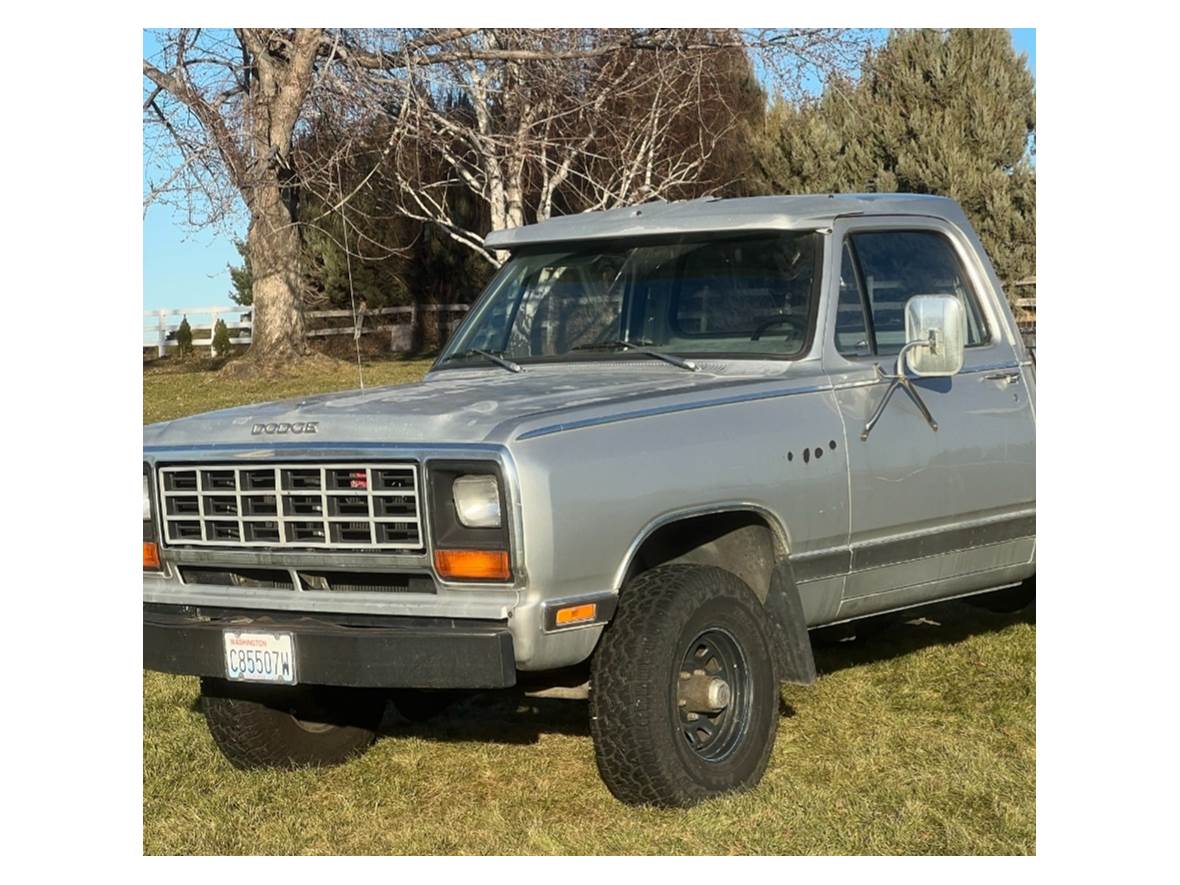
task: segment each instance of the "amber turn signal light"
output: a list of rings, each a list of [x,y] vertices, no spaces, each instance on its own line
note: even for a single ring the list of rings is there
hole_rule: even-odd
[[[560,627],[586,622],[594,621],[596,617],[597,607],[596,603],[586,603],[579,605],[571,606],[559,609],[555,612],[555,626]]]
[[[434,554],[434,563],[436,571],[441,578],[464,580],[492,580],[505,581],[511,578],[508,553],[501,550],[436,550]]]
[[[143,544],[143,566],[144,570],[159,570],[161,567],[158,550],[156,543],[144,541]]]

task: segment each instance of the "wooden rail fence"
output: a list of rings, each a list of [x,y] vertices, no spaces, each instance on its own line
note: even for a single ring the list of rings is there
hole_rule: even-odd
[[[1026,345],[1035,351],[1036,343],[1036,278],[1035,276],[1009,283],[1005,287],[1011,294],[1011,302],[1015,318]]]
[[[418,321],[418,311],[439,314],[439,324],[447,334],[470,307],[463,304],[385,307],[357,312],[355,325],[352,310],[325,310],[304,312],[310,327],[306,336],[313,337],[378,333],[390,333],[392,350],[407,350],[410,346],[411,333]],[[212,347],[213,331],[218,319],[224,319],[230,334],[230,343],[236,345],[250,345],[253,307],[216,306],[212,307],[166,308],[144,311],[144,348],[155,347],[159,357],[165,356],[170,348],[176,348],[175,332],[187,316],[193,335],[193,347]],[[347,320],[347,325],[332,321]],[[393,322],[382,322],[387,317]]]
[[[412,331],[418,321],[418,310],[440,314],[439,323],[447,335],[470,307],[463,304],[386,307],[358,312],[354,326],[352,311],[342,309],[305,312],[305,317],[312,327],[307,332],[308,337],[330,336],[361,333],[389,332],[392,351],[406,351],[411,345]],[[182,318],[188,316],[193,336],[193,347],[212,347],[213,330],[219,318],[226,320],[232,345],[249,345],[251,341],[252,307],[213,307],[167,308],[145,311],[144,348],[155,346],[159,357],[165,356],[169,348],[177,348],[174,334]],[[1007,284],[1019,294],[1012,301],[1017,322],[1028,344],[1035,348],[1036,320],[1036,297],[1023,294],[1030,291],[1035,293],[1035,277]],[[193,322],[194,318],[208,317],[208,322]],[[339,320],[349,320],[347,324],[334,324]],[[394,322],[382,322],[381,318],[391,318]]]

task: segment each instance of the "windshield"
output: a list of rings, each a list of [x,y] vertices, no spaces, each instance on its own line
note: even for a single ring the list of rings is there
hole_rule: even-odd
[[[636,244],[583,244],[515,254],[496,277],[467,323],[447,348],[439,364],[468,366],[492,354],[518,363],[595,358],[641,358],[652,351],[683,356],[724,356],[796,359],[807,348],[814,313],[821,242],[815,232],[778,232],[728,237],[691,238]]]

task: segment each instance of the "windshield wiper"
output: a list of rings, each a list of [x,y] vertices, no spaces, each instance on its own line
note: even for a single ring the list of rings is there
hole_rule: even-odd
[[[505,358],[498,354],[480,349],[471,348],[451,355],[444,361],[449,363],[453,360],[467,358],[473,356],[479,356],[513,373],[518,373],[523,371],[523,367],[517,363]]]
[[[698,371],[699,367],[694,362],[674,354],[662,352],[643,345],[651,344],[653,342],[643,341],[639,342],[627,341],[619,339],[576,346],[570,351],[611,350],[632,350],[659,359],[672,365],[692,371]]]

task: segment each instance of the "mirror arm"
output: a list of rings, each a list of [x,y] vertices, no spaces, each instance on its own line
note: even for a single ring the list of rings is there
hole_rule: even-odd
[[[907,342],[898,353],[896,374],[891,376],[884,373],[878,364],[874,366],[879,380],[890,379],[891,383],[871,416],[866,423],[860,437],[862,441],[867,441],[869,435],[879,420],[893,394],[900,386],[919,410],[934,433],[938,431],[938,425],[905,372],[905,357],[909,350],[918,347],[929,347],[933,351],[936,347],[935,337],[932,331],[929,340],[916,340]]]
[[[932,416],[928,408],[909,379],[904,377],[899,380],[899,384],[908,395],[915,405],[919,410],[930,427],[936,433],[940,427]]]
[[[871,416],[866,423],[859,438],[863,441],[868,440],[869,435],[884,411],[895,390],[900,385],[897,376],[892,376],[891,383]],[[887,376],[881,371],[879,366],[875,366],[881,379],[891,376]]]

